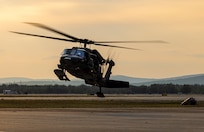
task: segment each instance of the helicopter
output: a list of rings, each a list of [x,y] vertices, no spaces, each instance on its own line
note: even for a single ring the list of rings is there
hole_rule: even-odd
[[[163,41],[158,40],[144,41],[95,41],[87,39],[82,39],[62,32],[55,29],[39,23],[25,22],[27,24],[43,29],[53,32],[60,35],[61,35],[67,38],[63,38],[55,37],[41,35],[26,33],[21,32],[11,31],[10,32],[18,34],[44,38],[57,40],[71,42],[75,43],[79,43],[83,45],[83,47],[73,47],[69,49],[64,49],[61,55],[57,69],[53,69],[55,74],[58,78],[60,80],[70,81],[70,80],[67,76],[67,72],[76,77],[85,80],[85,83],[88,84],[99,87],[99,91],[96,93],[98,97],[105,97],[101,89],[102,87],[111,88],[128,88],[129,86],[129,82],[125,81],[113,80],[110,79],[110,77],[113,66],[115,66],[115,62],[111,59],[104,59],[100,53],[95,49],[93,49],[87,48],[87,45],[94,45],[107,47],[120,48],[132,50],[141,50],[139,49],[112,45],[106,44],[109,43],[166,43]],[[103,68],[104,66],[108,66],[108,67],[105,73],[104,72]]]

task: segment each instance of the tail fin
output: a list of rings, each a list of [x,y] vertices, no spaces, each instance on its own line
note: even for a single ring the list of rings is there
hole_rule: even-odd
[[[129,88],[129,82],[122,81],[114,80],[107,80],[105,84],[106,86],[103,87],[112,88]]]

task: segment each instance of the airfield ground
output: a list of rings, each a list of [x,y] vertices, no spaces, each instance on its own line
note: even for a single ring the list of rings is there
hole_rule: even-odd
[[[169,95],[165,96],[157,95],[105,95],[108,97],[100,98],[94,96],[80,95],[8,95],[0,95],[0,132],[9,132],[15,131],[19,132],[30,131],[69,131],[80,132],[97,131],[102,132],[106,131],[110,132],[115,131],[120,132],[127,131],[133,132],[137,131],[142,132],[148,131],[155,132],[164,131],[168,132],[177,131],[183,132],[190,131],[200,132],[204,130],[204,104],[203,106],[204,99],[203,95]],[[189,97],[193,97],[197,100],[198,104],[194,106],[184,106],[180,105],[181,101]]]

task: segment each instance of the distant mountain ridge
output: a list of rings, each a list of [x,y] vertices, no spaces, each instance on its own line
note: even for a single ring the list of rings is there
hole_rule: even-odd
[[[111,78],[109,79],[118,80],[129,81],[131,85],[139,86],[142,85],[161,84],[170,84],[168,83],[177,84],[181,84],[179,85],[188,84],[203,84],[204,86],[204,74],[196,74],[192,75],[189,75],[176,77],[160,79],[146,78],[142,78],[130,77],[121,75],[111,76]],[[69,81],[62,81],[55,79],[34,79],[19,77],[12,77],[10,78],[0,78],[0,84],[10,84],[29,85],[71,85],[76,86],[85,84],[84,80],[77,79]]]
[[[32,81],[32,79],[20,77],[9,77],[5,78],[0,78],[0,82],[1,84],[4,83],[10,83],[21,82]]]
[[[61,81],[57,79],[34,79],[19,77],[13,77],[9,78],[0,78],[0,84],[12,84],[27,85],[72,85],[76,86],[80,85],[85,84],[83,80],[77,80],[65,81]]]
[[[148,78],[142,78],[130,77],[121,75],[117,75],[115,76],[111,76],[110,79],[116,80],[120,80],[127,81],[131,84],[136,83],[140,83],[149,82],[157,80],[158,79]]]
[[[168,78],[161,79],[157,79],[153,81],[149,81],[141,83],[133,83],[133,85],[137,85],[137,86],[141,85],[145,85],[158,84],[170,84],[168,83],[177,84],[183,85],[186,84],[192,84],[190,85],[199,84],[203,84],[204,86],[204,74],[195,74],[193,75],[189,75],[176,77]]]

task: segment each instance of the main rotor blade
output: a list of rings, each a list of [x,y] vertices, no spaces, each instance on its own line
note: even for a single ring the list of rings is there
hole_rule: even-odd
[[[152,40],[148,41],[95,41],[95,43],[167,43],[169,42],[158,40]]]
[[[29,24],[37,27],[42,28],[55,33],[59,34],[72,39],[78,42],[80,42],[81,39],[78,38],[67,34],[57,30],[44,25],[39,23],[36,23],[26,22],[24,23]]]
[[[119,46],[109,45],[103,44],[95,43],[92,45],[103,46],[110,47],[121,48],[125,49],[138,50],[142,50],[140,49],[131,48]]]
[[[51,39],[58,40],[66,41],[73,42],[77,42],[74,40],[70,40],[62,38],[53,37],[40,35],[32,34],[24,33],[20,32],[10,31],[10,32],[18,34],[31,36],[38,37]]]

